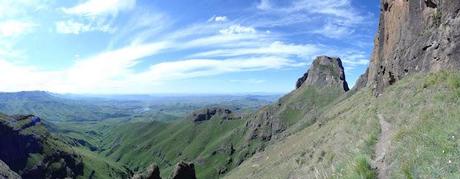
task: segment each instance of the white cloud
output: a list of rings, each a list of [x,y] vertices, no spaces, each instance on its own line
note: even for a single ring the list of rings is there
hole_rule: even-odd
[[[68,14],[76,15],[89,16],[102,16],[109,15],[116,16],[119,12],[127,10],[130,10],[134,8],[136,4],[136,0],[87,0],[87,1],[70,8],[63,8],[63,11]]]
[[[33,12],[35,13],[40,10],[42,10],[48,8],[49,2],[51,0],[1,0],[0,3],[0,18],[9,18],[21,16],[28,16],[31,11],[35,11]]]
[[[216,75],[225,73],[247,71],[258,71],[272,69],[280,69],[284,68],[304,66],[306,64],[283,58],[272,56],[268,56],[266,57],[260,57],[240,59],[237,58],[233,59],[220,60],[206,59],[195,59],[161,63],[151,66],[148,72],[145,72],[137,76],[143,79],[149,79],[155,81],[175,80],[180,79],[194,78],[198,77]]]
[[[254,79],[250,78],[252,79],[239,79],[229,80],[230,82],[235,83],[251,84],[259,84],[267,82],[265,81],[267,80]]]
[[[298,45],[296,44],[287,44],[280,41],[276,41],[272,43],[265,46],[252,48],[241,48],[221,49],[203,52],[198,53],[191,56],[194,57],[231,57],[236,56],[259,55],[267,55],[288,56],[295,56],[299,57],[308,58],[319,53],[320,51],[319,47],[315,45],[309,44]]]
[[[238,24],[234,25],[231,25],[230,27],[223,29],[222,29],[219,31],[220,33],[225,35],[240,34],[252,34],[256,33],[256,30],[252,27],[243,26]]]
[[[329,38],[347,37],[354,34],[356,29],[363,28],[363,24],[366,24],[371,15],[367,13],[363,13],[352,5],[351,0],[323,0],[319,1],[307,0],[295,0],[284,3],[274,3],[279,1],[261,0],[259,4],[257,4],[257,9],[262,10],[261,15],[251,19],[255,27],[260,28],[286,26],[297,24],[309,24],[308,26],[304,26],[306,31],[322,35]],[[315,29],[319,26],[322,26],[320,30]],[[328,22],[327,24],[323,25],[324,22]],[[322,31],[325,33],[318,33]]]
[[[85,32],[95,31],[106,32],[114,32],[114,29],[108,25],[107,24],[95,25],[86,24],[78,22],[72,20],[69,20],[65,21],[60,21],[56,22],[56,30],[58,33],[67,34],[79,34]]]
[[[336,25],[331,23],[327,23],[321,28],[313,31],[313,33],[325,36],[331,38],[339,39],[342,38],[352,35],[354,31],[353,30],[352,28],[345,26]]]
[[[260,1],[257,6],[258,9],[263,10],[270,10],[271,8],[271,4],[269,0],[260,0]]]
[[[113,33],[117,29],[113,27],[115,20],[120,12],[129,11],[134,9],[136,5],[136,0],[87,0],[83,2],[72,7],[66,8],[61,8],[62,12],[68,15],[73,15],[56,23],[56,30],[58,33],[71,34],[78,34],[84,32],[96,31],[100,32]]]
[[[10,20],[6,21],[0,22],[0,36],[7,37],[16,36],[32,31],[30,30],[36,26],[34,23],[22,21],[14,20]]]
[[[209,22],[224,22],[228,21],[228,18],[225,16],[215,16],[211,17],[208,21]]]

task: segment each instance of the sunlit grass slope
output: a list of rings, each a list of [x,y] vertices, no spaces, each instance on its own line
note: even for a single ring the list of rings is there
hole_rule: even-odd
[[[377,115],[383,116],[392,125],[390,150],[386,152],[385,161],[388,165],[389,174],[390,178],[459,178],[460,152],[458,136],[460,132],[460,74],[456,72],[439,72],[432,74],[419,74],[408,77],[387,88],[383,94],[377,98],[371,95],[370,89],[363,89],[350,97],[326,108],[314,125],[308,127],[282,141],[267,148],[265,152],[259,153],[228,174],[226,178],[374,178],[378,175],[372,167],[372,161],[375,157],[374,149],[380,134],[380,127]]]

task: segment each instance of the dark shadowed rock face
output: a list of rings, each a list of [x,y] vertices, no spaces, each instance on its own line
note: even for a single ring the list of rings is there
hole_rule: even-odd
[[[189,163],[181,162],[177,164],[174,172],[172,176],[172,179],[196,179],[196,177],[194,165],[193,163]]]
[[[323,56],[318,56],[314,61],[307,72],[300,78],[298,80],[296,84],[296,88],[299,88],[304,85],[308,86],[323,87],[333,87],[337,86],[341,87],[345,91],[349,91],[348,83],[346,82],[344,70],[341,60],[339,58]]]
[[[233,119],[232,112],[231,110],[223,108],[215,107],[213,108],[207,108],[199,110],[196,111],[192,113],[190,119],[191,117],[192,121],[197,122],[205,121],[209,120],[215,116],[217,116],[223,119],[224,120],[231,120]]]
[[[155,164],[151,164],[144,173],[134,175],[132,178],[133,179],[161,179],[160,175],[160,171],[159,167]]]
[[[8,165],[7,165],[2,161],[0,159],[0,179],[20,179],[21,177],[15,172],[10,169]]]
[[[456,0],[381,0],[381,10],[379,28],[375,40],[375,45],[367,76],[367,80],[361,79],[360,82],[367,82],[359,87],[367,86],[371,87],[376,95],[380,94],[386,86],[391,85],[409,74],[419,72],[432,72],[446,69],[453,70],[460,68],[460,49],[459,45],[460,39],[460,1]]]
[[[0,114],[0,159],[8,165],[11,169],[19,174],[24,178],[74,178],[83,175],[83,164],[80,157],[70,152],[70,148],[65,147],[65,145],[49,133],[41,123],[41,119],[35,116],[19,116],[11,117]]]

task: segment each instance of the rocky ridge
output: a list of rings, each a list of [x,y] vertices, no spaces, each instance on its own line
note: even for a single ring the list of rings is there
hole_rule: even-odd
[[[224,120],[232,120],[234,117],[232,112],[230,109],[218,107],[209,107],[211,108],[206,108],[198,110],[193,112],[189,118],[194,122],[198,122],[205,121],[209,120],[215,116],[217,116]]]
[[[69,177],[74,178],[83,174],[83,165],[81,157],[75,154],[70,148],[49,133],[41,123],[41,119],[35,116],[31,115],[16,116],[12,117],[3,115],[0,114],[0,146],[0,159],[14,171],[24,178],[64,178]]]

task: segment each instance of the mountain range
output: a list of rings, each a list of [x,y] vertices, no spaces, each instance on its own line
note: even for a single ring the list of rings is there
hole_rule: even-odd
[[[318,56],[304,74],[300,74],[293,91],[276,100],[266,96],[239,97],[235,100],[222,100],[195,103],[172,100],[164,103],[155,103],[132,99],[115,100],[98,98],[84,99],[77,97],[67,98],[46,92],[0,93],[0,111],[4,113],[0,117],[0,177],[15,178],[231,178],[459,178],[460,133],[460,46],[460,5],[459,1],[437,0],[381,0],[380,21],[369,66],[353,88],[349,88],[344,68],[339,57]]]

